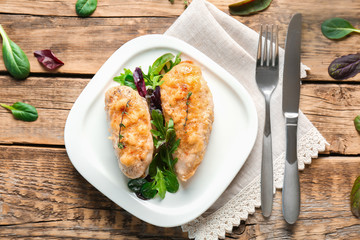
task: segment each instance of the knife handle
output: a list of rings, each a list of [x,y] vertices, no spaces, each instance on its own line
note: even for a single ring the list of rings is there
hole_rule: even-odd
[[[284,181],[282,195],[282,204],[283,216],[287,223],[291,224],[295,223],[299,215],[300,209],[300,188],[298,168],[297,151],[297,124],[295,123],[292,124],[287,122],[286,127],[286,157],[285,162]]]
[[[273,202],[273,173],[272,150],[272,145],[271,134],[265,135],[267,134],[264,134],[263,143],[262,159],[261,172],[261,207],[262,213],[264,217],[268,217],[271,215]]]

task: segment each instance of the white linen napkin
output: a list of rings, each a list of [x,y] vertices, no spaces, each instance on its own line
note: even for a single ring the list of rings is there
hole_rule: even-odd
[[[183,231],[188,231],[189,238],[202,239],[216,239],[225,237],[225,232],[231,232],[233,227],[239,225],[241,220],[246,220],[249,214],[254,213],[256,207],[260,207],[260,176],[265,106],[264,99],[256,84],[255,77],[255,59],[257,51],[258,34],[254,31],[220,10],[210,3],[204,0],[194,0],[190,5],[166,32],[165,34],[179,38],[197,48],[221,66],[236,78],[246,89],[252,97],[256,105],[259,121],[257,140],[251,153],[244,165],[229,187],[209,210],[201,216],[187,224],[182,226]],[[276,188],[282,188],[285,156],[285,120],[282,113],[282,81],[283,49],[280,49],[280,76],[279,83],[273,94],[271,102],[271,110],[274,174],[274,184]],[[311,164],[311,158],[317,157],[318,151],[325,151],[326,140],[300,110],[298,128],[298,149],[299,169],[304,169],[304,163]],[[306,66],[302,65],[302,77],[306,76]]]

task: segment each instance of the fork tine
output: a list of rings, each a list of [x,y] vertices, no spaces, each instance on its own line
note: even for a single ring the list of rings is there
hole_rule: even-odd
[[[257,66],[261,66],[262,64],[262,35],[263,27],[264,26],[260,25],[260,29],[259,38],[258,45],[257,60]]]
[[[268,25],[266,25],[265,30],[265,40],[264,44],[263,59],[263,65],[268,66],[269,64],[268,49],[268,37],[269,39]]]
[[[279,64],[279,52],[278,37],[278,26],[276,25],[275,41],[275,66],[278,66]]]
[[[273,28],[274,28],[272,23],[271,28],[270,44],[269,46],[270,50],[269,51],[269,66],[274,66],[274,62],[275,64],[273,53],[274,53],[273,50],[273,43],[274,43],[273,41],[274,37]]]

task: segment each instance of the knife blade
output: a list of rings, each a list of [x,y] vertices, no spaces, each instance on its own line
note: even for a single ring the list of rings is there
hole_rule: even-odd
[[[283,103],[282,107],[286,122],[286,147],[284,179],[284,182],[282,194],[282,209],[284,218],[288,224],[292,224],[296,222],[300,212],[300,189],[298,169],[297,150],[297,130],[299,106],[300,94],[300,65],[301,43],[301,31],[302,15],[298,13],[292,16],[292,18],[289,25],[286,39],[284,61],[283,84]]]

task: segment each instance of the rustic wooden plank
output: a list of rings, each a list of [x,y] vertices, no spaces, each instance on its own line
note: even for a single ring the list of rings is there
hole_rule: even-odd
[[[360,114],[360,98],[359,93],[360,87],[359,85],[337,84],[304,84],[301,89],[301,93],[300,108],[314,125],[322,134],[326,139],[330,145],[327,149],[330,152],[340,154],[359,154],[360,135],[355,129],[353,121],[356,116]]]
[[[182,11],[182,1],[175,1],[176,5],[171,5],[165,0],[143,1],[139,2],[134,0],[125,2],[113,1],[104,1],[104,6],[98,8],[93,17],[84,19],[75,17],[73,7],[74,1],[48,1],[35,4],[31,0],[13,1],[0,4],[0,8],[5,13],[32,14],[27,16],[19,15],[0,14],[0,21],[12,39],[22,47],[30,59],[32,72],[45,72],[32,55],[33,51],[50,47],[66,64],[57,71],[64,73],[81,73],[94,74],[99,68],[114,51],[127,41],[135,37],[150,33],[164,33]],[[321,33],[320,26],[323,21],[334,16],[347,18],[355,27],[360,25],[359,19],[357,18],[360,7],[360,1],[348,1],[343,5],[334,0],[329,1],[323,0],[318,1],[315,8],[313,0],[306,0],[296,4],[287,0],[280,0],[273,2],[267,10],[258,14],[248,17],[234,17],[239,21],[258,31],[259,23],[271,23],[278,24],[280,29],[280,46],[284,46],[287,25],[292,14],[300,11],[303,15],[302,61],[311,68],[307,80],[317,80],[326,81],[331,80],[327,72],[328,64],[337,57],[355,52],[354,47],[360,44],[360,38],[353,35],[341,41],[328,40]],[[232,1],[214,0],[215,6],[228,13],[227,7]],[[360,81],[359,75],[346,81]],[[4,71],[4,65],[0,57],[0,71]],[[59,17],[37,16],[39,15],[55,15]],[[143,13],[146,17],[140,17]]]
[[[78,174],[71,164],[64,149],[60,148],[45,148],[10,146],[0,146],[0,157],[1,161],[0,176],[0,237],[12,236],[26,238],[30,237],[47,238],[65,237],[75,239],[82,238],[113,239],[124,237],[131,239],[147,238],[152,239],[184,239],[188,236],[178,228],[159,228],[145,223],[131,215],[109,200],[94,188]],[[301,212],[298,222],[292,227],[288,226],[282,219],[281,206],[281,195],[278,191],[275,197],[273,213],[269,220],[264,219],[259,210],[247,220],[243,227],[235,228],[235,233],[228,236],[232,238],[247,239],[252,237],[267,238],[294,238],[321,239],[325,237],[356,238],[360,237],[360,225],[359,220],[352,216],[349,207],[349,195],[353,182],[359,173],[360,157],[323,157],[316,160],[300,174],[302,194],[301,199],[302,205]]]
[[[342,239],[360,239],[360,220],[353,216],[350,210],[350,202],[349,197],[353,183],[359,174],[360,161],[360,157],[323,157],[316,160],[302,172],[300,173],[301,189],[301,212],[298,220],[293,226],[286,224],[282,217],[281,202],[281,192],[277,191],[274,201],[274,208],[271,217],[266,221],[259,210],[238,228],[235,229],[235,233],[228,236],[237,239]]]
[[[65,124],[69,111],[76,99],[89,81],[89,79],[73,78],[64,78],[30,77],[24,81],[19,81],[7,76],[0,76],[0,103],[11,104],[18,101],[26,102],[36,107],[38,111],[39,117],[35,122],[25,122],[14,119],[10,112],[2,107],[0,110],[0,121],[3,126],[0,131],[0,143],[4,143],[9,144],[13,143],[30,144],[40,144],[63,145],[64,129]]]
[[[53,78],[41,77],[30,77],[24,81],[18,81],[6,76],[0,76],[0,103],[11,104],[17,101],[23,101],[33,105],[39,110],[39,120],[29,123],[15,120],[6,109],[0,108],[0,122],[7,127],[0,128],[0,143],[42,144],[63,145],[63,134],[66,118],[73,104],[90,79],[88,78],[75,78],[57,77]],[[360,114],[360,86],[348,84],[302,84],[300,107],[305,114],[315,126],[320,131],[330,144],[327,150],[329,152],[343,154],[360,154],[360,136],[355,129],[353,123],[354,117]]]
[[[108,199],[88,183],[73,167],[67,156],[65,149],[5,146],[0,146],[0,159],[1,164],[0,173],[0,238],[15,237],[25,238],[32,237],[47,239],[64,237],[74,239],[86,238],[107,239],[116,239],[120,237],[128,237],[132,239],[142,238],[157,239],[161,237],[172,237],[176,239],[185,238],[186,234],[181,232],[181,228],[161,228],[147,224],[128,213]]]
[[[20,15],[8,15],[0,14],[0,21],[9,37],[21,47],[27,55],[29,59],[31,67],[31,73],[37,73],[42,72],[51,73],[40,65],[33,55],[33,51],[44,49],[51,49],[59,59],[66,64],[54,72],[62,73],[95,74],[98,70],[113,53],[126,42],[138,36],[149,34],[161,34],[171,25],[175,18],[93,18],[84,19],[82,18],[60,17],[44,17]],[[0,59],[0,71],[6,71],[2,56]]]
[[[163,16],[167,17],[180,15],[185,8],[182,0],[176,0],[173,5],[167,0],[141,0],[143,1],[131,0],[122,1],[114,0],[103,0],[98,2],[97,10],[90,17],[122,17],[155,16]],[[40,4],[34,4],[34,0],[22,0],[18,1],[14,0],[7,0],[6,2],[2,1],[0,3],[0,13],[11,13],[35,15],[54,16],[76,16],[75,6],[76,0],[56,0],[38,1]]]

